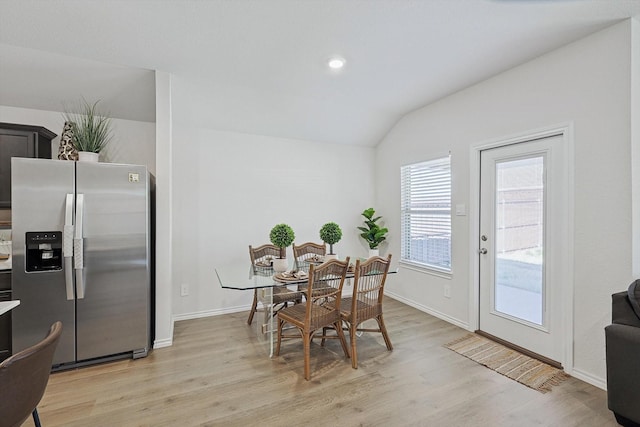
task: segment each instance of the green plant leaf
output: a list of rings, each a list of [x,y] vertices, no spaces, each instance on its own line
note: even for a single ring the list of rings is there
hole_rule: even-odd
[[[334,222],[330,222],[323,225],[320,230],[320,238],[326,243],[332,245],[336,243],[341,239],[342,235],[342,231],[339,226],[339,225]]]
[[[72,128],[72,142],[78,151],[85,151],[97,153],[105,149],[111,138],[111,119],[97,110],[98,101],[91,105],[83,98],[82,105],[74,112],[67,112],[64,116],[66,121],[70,123]]]
[[[369,244],[370,249],[376,249],[380,243],[386,239],[384,236],[388,233],[388,228],[382,228],[375,223],[383,217],[381,216],[374,217],[375,211],[373,208],[368,208],[361,213],[366,218],[364,222],[368,229],[360,226],[357,229],[364,232],[359,235]]]
[[[375,212],[376,211],[372,208],[368,208],[363,211],[362,215],[369,219],[371,219]]]
[[[289,225],[285,224],[279,224],[274,226],[270,232],[270,240],[272,244],[276,246],[281,248],[285,248],[291,245],[295,238],[295,233]]]

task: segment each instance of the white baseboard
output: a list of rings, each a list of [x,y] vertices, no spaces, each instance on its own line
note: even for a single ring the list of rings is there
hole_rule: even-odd
[[[173,322],[178,321],[195,319],[220,315],[233,313],[250,310],[250,305],[245,305],[241,306],[220,309],[208,310],[201,311],[197,312],[178,314],[173,316]]]
[[[438,311],[430,308],[426,306],[422,305],[398,295],[391,292],[386,291],[385,295],[391,298],[431,315],[447,322],[455,325],[466,330],[470,330],[468,322],[465,322]]]
[[[595,376],[589,373],[574,368],[569,374],[575,378],[585,382],[606,391],[607,389],[606,384],[606,380]]]
[[[173,318],[171,320],[169,337],[167,338],[154,340],[153,347],[155,349],[172,346],[173,341],[174,329],[174,324],[175,322]]]
[[[153,346],[154,349],[160,349],[158,348],[168,347],[172,346],[172,338],[166,338],[168,339],[155,340]]]

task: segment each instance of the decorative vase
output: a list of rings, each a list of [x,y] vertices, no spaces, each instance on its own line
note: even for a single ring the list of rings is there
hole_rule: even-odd
[[[99,153],[87,152],[83,151],[79,151],[78,154],[78,161],[93,162],[98,162],[99,160]]]
[[[379,256],[379,249],[369,249],[369,255],[368,253],[369,258],[376,256]]]
[[[324,260],[325,262],[333,259],[337,259],[338,257],[338,255],[336,254],[327,254],[324,256]]]
[[[277,258],[273,260],[273,270],[276,272],[282,272],[287,271],[288,265],[288,260],[285,258]]]
[[[58,160],[71,160],[73,161],[78,160],[78,152],[73,143],[73,130],[71,122],[66,121],[64,125],[60,140],[58,152]]]

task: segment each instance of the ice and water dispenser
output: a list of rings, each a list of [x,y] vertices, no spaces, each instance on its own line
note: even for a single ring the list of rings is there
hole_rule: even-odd
[[[62,231],[50,231],[48,232],[27,232],[25,237],[26,243],[26,272],[37,272],[58,270],[62,270],[63,261],[62,248]]]

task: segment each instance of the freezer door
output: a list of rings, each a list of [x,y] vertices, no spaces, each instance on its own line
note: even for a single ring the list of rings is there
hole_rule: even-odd
[[[150,324],[150,296],[149,183],[146,167],[114,164],[77,162],[77,184],[76,237],[74,241],[77,303],[77,355],[79,361],[103,356],[148,349]],[[79,259],[79,250],[84,251]]]
[[[11,170],[12,176],[12,282],[13,298],[21,300],[20,305],[12,311],[12,338],[14,354],[19,351],[32,345],[43,339],[54,322],[61,321],[63,325],[63,331],[53,361],[54,365],[75,362],[75,305],[72,283],[66,283],[65,274],[69,267],[63,263],[62,269],[26,272],[25,254],[26,250],[25,236],[27,232],[65,233],[65,219],[71,219],[73,204],[74,180],[74,162],[39,159],[13,158]],[[51,255],[44,250],[42,257]],[[69,194],[71,206],[67,203]],[[55,237],[47,234],[47,238]]]

